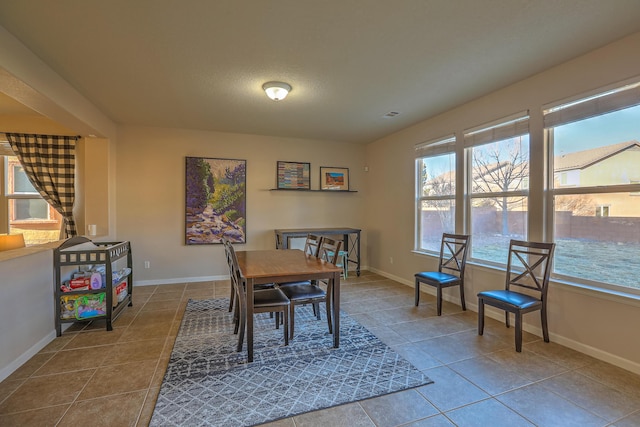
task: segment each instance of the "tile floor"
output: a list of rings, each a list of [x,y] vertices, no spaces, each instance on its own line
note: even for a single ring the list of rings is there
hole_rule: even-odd
[[[418,308],[413,306],[413,289],[370,272],[363,272],[360,277],[351,277],[343,283],[342,308],[433,379],[434,384],[368,400],[310,413],[270,423],[271,427],[332,426],[533,426],[640,426],[640,376],[553,343],[546,344],[537,337],[526,333],[523,352],[519,354],[514,351],[513,329],[487,318],[484,337],[478,337],[476,312],[462,312],[458,305],[444,303],[442,317],[436,317],[434,297],[425,293]],[[149,422],[187,299],[228,296],[228,282],[202,282],[174,285],[136,287],[134,293],[134,306],[127,309],[115,323],[113,332],[106,332],[102,322],[74,325],[0,384],[0,426],[146,426]]]

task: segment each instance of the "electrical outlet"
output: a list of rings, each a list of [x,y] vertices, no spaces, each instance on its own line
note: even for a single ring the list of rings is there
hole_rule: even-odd
[[[145,269],[149,269],[150,267],[150,261],[145,261],[144,263],[144,267]]]
[[[393,256],[392,258],[391,256],[389,260],[391,265],[392,263],[393,265],[394,261]]]

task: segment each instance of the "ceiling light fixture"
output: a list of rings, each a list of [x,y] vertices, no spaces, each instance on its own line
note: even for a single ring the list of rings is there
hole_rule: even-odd
[[[286,83],[280,82],[272,81],[264,84],[262,87],[268,97],[274,101],[278,101],[284,99],[292,89],[290,85]]]

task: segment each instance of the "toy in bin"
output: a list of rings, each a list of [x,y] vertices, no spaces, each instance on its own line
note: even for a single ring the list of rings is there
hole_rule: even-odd
[[[102,316],[106,314],[106,293],[100,293],[98,294],[91,294],[79,296],[76,302],[75,317],[79,320]]]

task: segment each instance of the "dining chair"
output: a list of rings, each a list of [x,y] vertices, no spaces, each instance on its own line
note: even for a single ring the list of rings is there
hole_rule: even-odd
[[[555,243],[542,243],[510,240],[506,276],[505,289],[481,291],[478,295],[478,334],[483,336],[484,324],[484,304],[489,305],[505,311],[505,318],[506,328],[510,327],[509,315],[514,312],[515,320],[515,344],[517,353],[522,351],[522,315],[539,309],[541,313],[541,323],[544,341],[549,342],[547,318],[547,294],[552,261],[555,248]],[[514,287],[522,288],[522,292],[510,290]]]
[[[330,333],[332,333],[331,300],[332,294],[332,280],[326,283],[327,288],[326,291],[317,282],[313,281],[308,283],[300,282],[294,285],[289,284],[284,286],[278,285],[290,301],[289,314],[290,325],[289,329],[290,335],[290,339],[293,339],[295,323],[295,305],[310,304],[315,305],[314,310],[318,319],[320,319],[320,311],[316,304],[323,302],[325,303],[328,328]],[[316,257],[326,262],[336,265],[342,242],[325,237],[323,237],[320,242],[319,248]]]
[[[470,237],[466,235],[443,233],[440,248],[439,262],[437,271],[428,271],[420,272],[415,274],[415,306],[419,305],[421,283],[436,287],[437,291],[437,315],[441,317],[442,307],[442,289],[448,287],[459,286],[460,291],[461,306],[463,310],[466,310],[464,291],[464,276]]]
[[[247,318],[247,308],[246,281],[239,270],[237,258],[235,250],[231,244],[227,242],[225,245],[225,251],[230,269],[231,283],[236,295],[235,299],[236,303],[236,309],[234,312],[234,334],[238,334],[237,352],[242,351]],[[276,312],[276,329],[279,329],[280,321],[279,314],[282,313],[284,326],[284,342],[287,346],[289,342],[289,309],[290,301],[281,290],[274,288],[268,288],[266,289],[256,289],[253,293],[253,308],[254,314],[269,312],[270,313]]]

